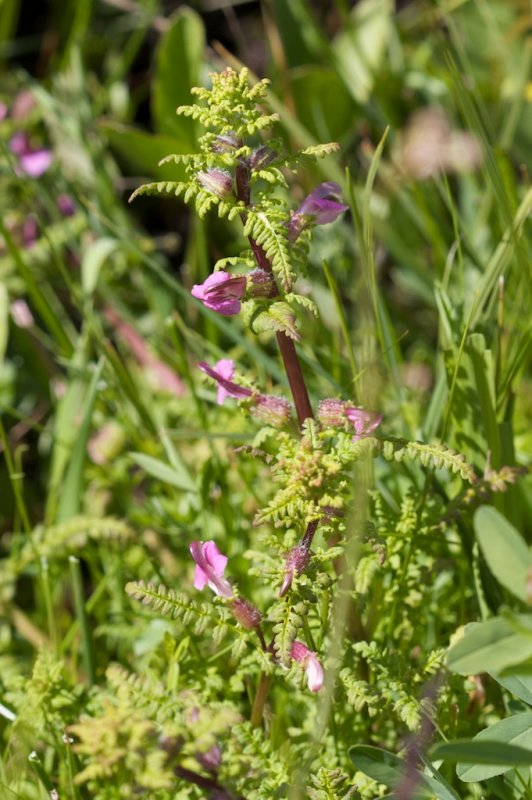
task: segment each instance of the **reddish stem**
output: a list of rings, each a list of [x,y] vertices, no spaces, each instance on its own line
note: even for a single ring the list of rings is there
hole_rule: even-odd
[[[314,417],[300,363],[293,340],[280,331],[276,336],[293,397],[299,424],[301,428],[306,419]],[[249,176],[249,165],[245,162],[241,162],[236,168],[236,180],[237,198],[243,202],[248,208],[251,204],[251,200]],[[259,267],[273,276],[272,266],[263,248],[251,237],[248,237],[253,254]],[[274,278],[270,298],[280,295]],[[245,222],[245,213],[242,218]]]

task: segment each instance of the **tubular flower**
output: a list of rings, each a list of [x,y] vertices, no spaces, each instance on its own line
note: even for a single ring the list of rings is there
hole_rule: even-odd
[[[245,399],[252,396],[252,391],[233,382],[234,370],[234,362],[230,359],[222,359],[215,364],[212,369],[206,362],[201,362],[197,365],[202,371],[218,383],[217,403],[221,406],[227,397],[232,397],[236,399]]]
[[[304,229],[313,224],[318,225],[331,223],[336,220],[339,215],[348,210],[348,206],[340,202],[341,194],[340,186],[334,182],[324,182],[311,192],[296,211],[292,215],[288,228],[288,238],[291,243],[295,242]]]
[[[207,585],[219,596],[228,599],[232,599],[234,595],[231,585],[223,576],[225,569],[228,560],[226,556],[220,553],[214,541],[210,540],[206,542],[192,542],[189,549],[196,564],[194,583],[195,588],[201,590]]]
[[[241,301],[246,289],[247,280],[245,276],[232,276],[223,271],[212,273],[202,284],[192,286],[191,294],[202,302],[208,308],[225,316],[237,315],[240,311]]]
[[[302,664],[306,672],[308,687],[312,692],[318,692],[322,687],[324,680],[324,676],[323,669],[320,662],[315,653],[310,650],[302,643],[298,641],[293,642],[290,654],[292,659]]]

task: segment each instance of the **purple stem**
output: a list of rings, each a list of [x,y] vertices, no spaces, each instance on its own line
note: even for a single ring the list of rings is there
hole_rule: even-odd
[[[301,428],[306,419],[314,417],[301,367],[293,340],[280,331],[276,336],[295,404],[298,421]],[[248,208],[251,204],[250,183],[249,179],[250,171],[249,165],[243,160],[236,168],[236,190],[237,199],[241,200]],[[249,240],[251,248],[258,266],[273,276],[272,266],[262,247],[250,236]],[[270,297],[275,298],[280,294],[274,279]]]

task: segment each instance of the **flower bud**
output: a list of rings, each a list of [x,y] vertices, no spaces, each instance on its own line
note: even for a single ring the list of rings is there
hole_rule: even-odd
[[[345,411],[346,405],[345,401],[329,398],[321,401],[318,407],[317,414],[318,421],[325,427],[339,427],[344,425],[346,421],[346,415]]]
[[[234,598],[230,605],[233,614],[237,621],[245,628],[249,630],[256,628],[260,623],[262,619],[262,615],[258,608],[247,600],[241,597]]]
[[[217,168],[213,168],[206,171],[201,171],[197,173],[196,177],[199,183],[208,191],[222,198],[227,196],[232,192],[233,186],[233,179],[228,171]]]
[[[303,572],[307,566],[310,560],[310,551],[308,547],[304,545],[297,545],[290,550],[287,555],[285,561],[285,573],[279,593],[280,597],[284,596],[291,586],[294,576]]]
[[[276,427],[280,427],[287,423],[291,417],[292,405],[285,398],[260,394],[254,398],[255,402],[250,407],[251,414],[259,419],[266,424]]]
[[[319,691],[323,685],[324,679],[323,669],[320,662],[315,653],[314,653],[302,643],[298,641],[294,641],[290,654],[292,659],[300,663],[306,671],[308,687],[313,692]]]
[[[246,274],[248,282],[247,289],[248,295],[252,297],[268,297],[271,295],[274,284],[273,275],[265,270],[257,268]]]
[[[253,151],[253,152],[249,160],[249,165],[252,170],[260,170],[265,168],[277,157],[277,153],[265,145],[263,145]]]
[[[242,146],[242,141],[233,134],[226,134],[224,135],[218,135],[215,140],[212,146],[212,150],[217,153],[230,153],[235,151]]]
[[[215,743],[206,753],[196,753],[196,759],[206,771],[215,774],[221,764],[222,754],[220,747]]]

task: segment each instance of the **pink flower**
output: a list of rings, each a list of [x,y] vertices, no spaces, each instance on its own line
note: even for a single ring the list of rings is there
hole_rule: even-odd
[[[345,410],[346,417],[353,425],[355,429],[355,434],[352,439],[355,442],[373,432],[380,424],[383,416],[375,412],[369,411],[353,406],[348,405]]]
[[[34,324],[34,319],[31,311],[28,305],[24,299],[16,299],[11,306],[11,312],[13,320],[18,327],[24,329],[30,329]]]
[[[241,306],[240,302],[246,290],[247,280],[245,276],[232,276],[223,271],[212,273],[202,284],[193,286],[191,294],[202,302],[208,308],[225,316],[238,315]]]
[[[303,230],[311,224],[321,225],[335,221],[340,214],[348,210],[348,206],[340,202],[341,194],[340,186],[334,182],[323,182],[306,197],[301,205],[292,215],[288,228],[288,237],[290,242],[295,242]]]
[[[39,177],[47,171],[51,164],[52,160],[52,154],[50,150],[44,149],[32,149],[25,133],[17,132],[11,139],[10,144],[10,148],[13,154],[17,156],[21,170],[28,175],[35,178]]]
[[[220,553],[214,541],[210,540],[206,542],[192,542],[190,546],[190,551],[196,564],[194,583],[195,588],[201,590],[207,585],[219,596],[229,599],[234,597],[233,591],[230,584],[223,576],[228,559],[227,557]]]
[[[372,411],[368,411],[341,400],[329,398],[320,402],[317,413],[317,417],[320,423],[326,427],[345,427],[346,421],[353,425],[355,430],[355,434],[352,439],[355,442],[362,438],[371,434],[378,426],[382,420],[382,415]]]
[[[318,692],[322,687],[324,680],[324,676],[323,669],[320,662],[315,653],[310,650],[302,643],[298,641],[293,642],[290,654],[292,659],[302,664],[306,672],[307,676],[308,688],[313,692]]]
[[[200,362],[198,366],[204,373],[215,380],[218,384],[217,403],[221,406],[227,397],[232,397],[236,399],[243,399],[251,397],[253,393],[250,389],[240,386],[232,381],[234,374],[234,362],[230,359],[222,359],[215,364],[213,368],[204,362]]]
[[[74,215],[76,211],[76,207],[74,202],[72,198],[67,194],[62,194],[58,196],[56,201],[58,209],[63,216],[68,217]]]
[[[104,315],[119,337],[128,347],[134,357],[145,371],[148,381],[155,390],[166,391],[180,397],[185,393],[186,389],[184,382],[179,378],[169,366],[152,354],[146,341],[138,332],[122,318],[114,308],[108,307],[104,309]]]

